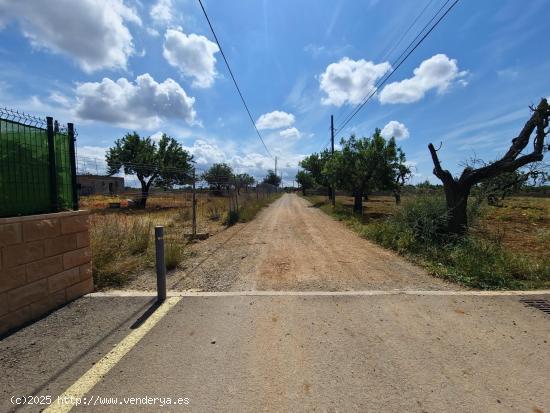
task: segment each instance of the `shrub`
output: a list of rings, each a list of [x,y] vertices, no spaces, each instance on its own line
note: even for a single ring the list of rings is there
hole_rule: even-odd
[[[151,223],[143,219],[138,219],[129,224],[125,230],[126,241],[129,253],[133,255],[144,253],[147,251],[151,237]]]
[[[175,240],[170,238],[166,238],[166,241],[164,247],[165,258],[165,262],[167,270],[171,270],[176,268],[184,259],[184,247],[179,243]]]
[[[208,219],[213,220],[211,221],[216,221],[220,220],[222,214],[222,210],[219,206],[215,205],[211,205],[207,207],[207,213]]]
[[[235,210],[232,210],[228,212],[225,221],[224,219],[224,224],[228,226],[231,226],[235,224],[239,221],[239,216],[240,218],[239,212]]]

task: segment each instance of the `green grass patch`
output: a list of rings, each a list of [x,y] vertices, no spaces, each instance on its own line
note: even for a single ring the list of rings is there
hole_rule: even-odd
[[[509,251],[498,238],[477,232],[461,238],[450,237],[444,230],[446,217],[444,199],[434,196],[419,196],[408,200],[391,216],[383,219],[364,222],[363,217],[356,216],[347,208],[337,203],[335,209],[327,202],[320,202],[318,198],[311,199],[312,203],[326,213],[343,222],[362,237],[369,239],[384,247],[395,251],[422,265],[433,275],[456,282],[468,287],[479,289],[534,289],[550,287],[550,258],[531,257]],[[469,216],[472,223],[484,212],[475,204],[469,211]],[[543,239],[547,235],[542,233]]]

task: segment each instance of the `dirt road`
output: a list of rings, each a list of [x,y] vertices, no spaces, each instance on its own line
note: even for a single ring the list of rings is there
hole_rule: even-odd
[[[427,290],[456,289],[457,285],[451,285],[428,274],[422,269],[395,254],[361,238],[343,225],[312,206],[305,200],[293,194],[286,194],[259,213],[253,221],[235,226],[193,246],[195,256],[189,260],[183,270],[169,274],[167,286],[173,290],[232,291],[257,290],[321,290],[325,291],[406,289]],[[155,290],[155,280],[153,274],[145,274],[129,284],[128,289]]]

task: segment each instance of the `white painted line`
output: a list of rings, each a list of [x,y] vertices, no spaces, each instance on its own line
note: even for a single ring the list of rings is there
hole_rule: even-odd
[[[74,407],[74,403],[63,403],[59,400],[82,400],[87,393],[141,340],[169,311],[173,307],[181,300],[181,297],[170,297],[163,303],[138,327],[129,334],[108,353],[74,383],[49,406],[44,412],[47,413],[55,413],[68,412]]]
[[[372,296],[395,295],[443,296],[519,296],[542,295],[550,295],[550,290],[507,291],[501,291],[457,290],[453,291],[447,290],[368,290],[366,291],[238,291],[218,292],[196,291],[170,291],[166,294],[171,297],[214,297],[255,296]],[[152,291],[122,290],[111,290],[111,291],[91,293],[86,297],[149,297],[156,296],[156,292]]]

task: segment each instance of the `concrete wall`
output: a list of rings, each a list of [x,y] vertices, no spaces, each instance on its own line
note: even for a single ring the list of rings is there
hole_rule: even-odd
[[[88,211],[72,211],[58,213],[8,218],[0,218],[0,335],[42,316],[52,310],[93,290],[88,218]]]

